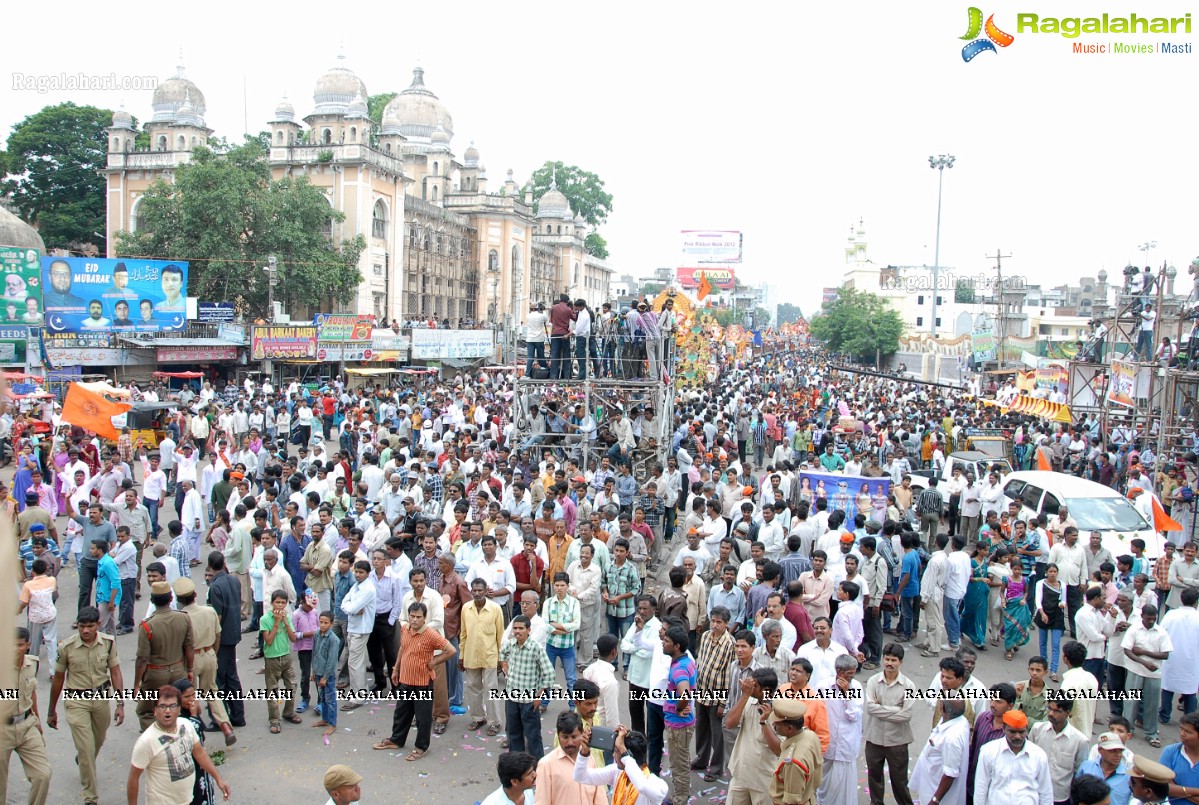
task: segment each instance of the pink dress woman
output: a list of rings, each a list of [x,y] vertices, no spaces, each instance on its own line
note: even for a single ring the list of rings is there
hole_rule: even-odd
[[[62,512],[66,510],[66,498],[63,492],[62,482],[64,477],[64,469],[70,460],[67,450],[67,446],[65,442],[60,442],[58,446],[58,450],[53,459],[53,464],[55,468],[55,478],[54,487],[57,493],[58,507],[58,511]]]

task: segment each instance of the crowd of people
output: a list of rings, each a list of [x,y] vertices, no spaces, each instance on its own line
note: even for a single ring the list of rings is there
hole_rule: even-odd
[[[895,801],[956,805],[1001,797],[1015,803],[1199,801],[1199,561],[1185,534],[1152,560],[1136,540],[1114,558],[1095,533],[1082,539],[1066,508],[1050,520],[1004,502],[1001,462],[984,479],[960,471],[919,491],[910,483],[917,470],[937,469],[977,431],[1002,431],[1013,444],[1055,456],[1081,442],[1110,468],[1106,483],[1190,517],[1192,469],[1124,451],[1092,421],[1064,427],[1032,421],[939,387],[839,371],[816,349],[786,345],[759,355],[720,353],[716,383],[677,392],[672,421],[604,419],[612,447],[584,452],[537,440],[517,422],[524,387],[503,371],[402,386],[254,382],[173,390],[153,385],[129,389],[137,399],[178,401],[156,445],[127,432],[111,443],[47,416],[50,429],[11,428],[17,473],[0,497],[18,532],[20,561],[19,702],[4,702],[0,727],[31,781],[30,802],[47,802],[50,780],[42,725],[57,729],[60,703],[74,741],[83,800],[97,803],[96,761],[110,724],[123,724],[126,689],[134,690],[139,730],[127,780],[131,802],[145,789],[148,802],[209,802],[236,782],[237,766],[214,766],[203,737],[219,732],[230,747],[249,718],[264,718],[271,735],[307,721],[331,737],[341,715],[385,695],[397,705],[372,747],[415,763],[444,756],[434,739],[450,726],[500,740],[496,803],[685,803],[706,784],[727,786],[727,803],[858,803],[863,761],[872,805]],[[863,491],[855,508],[808,474],[890,481],[881,498]],[[1000,646],[1013,667],[1009,680],[986,684],[974,675],[978,654]],[[324,778],[332,803],[360,798],[362,775],[337,765]],[[666,463],[634,464],[631,456],[650,439],[669,442]],[[932,680],[914,682],[903,671],[915,651],[939,664]],[[263,703],[242,701],[250,668],[277,697]],[[79,577],[77,601],[59,600],[57,578],[71,565]],[[41,706],[36,692],[43,648],[52,686]],[[551,350],[561,381],[574,371],[560,347]],[[914,745],[913,723],[931,719],[930,741]],[[1160,727],[1174,722],[1180,741],[1161,748]],[[542,718],[552,711],[554,747],[543,745]],[[542,399],[569,399],[562,386],[539,391]],[[243,639],[258,665],[237,662]],[[1138,734],[1153,753],[1133,753]],[[1023,654],[1036,630],[1040,651]]]

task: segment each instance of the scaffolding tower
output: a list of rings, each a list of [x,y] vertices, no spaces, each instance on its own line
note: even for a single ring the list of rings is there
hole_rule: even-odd
[[[630,457],[634,476],[640,481],[651,479],[650,466],[656,463],[665,468],[672,436],[675,400],[673,386],[660,380],[646,380],[592,377],[580,380],[538,380],[526,376],[518,379],[513,404],[513,416],[517,443],[523,448],[551,450],[563,458],[572,458],[585,470],[594,458],[597,465],[608,449],[603,437],[618,409],[633,417],[647,409],[655,414]],[[568,419],[576,404],[580,404],[596,421],[595,438],[576,433],[533,435],[530,407],[557,401],[562,418]]]

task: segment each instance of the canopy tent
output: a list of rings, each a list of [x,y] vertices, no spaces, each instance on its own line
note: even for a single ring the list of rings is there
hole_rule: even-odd
[[[405,369],[396,370],[402,374],[420,375],[425,374],[437,374],[438,370],[434,368],[428,369],[419,369],[405,368]]]
[[[171,372],[157,371],[153,373],[153,377],[160,378],[193,379],[199,379],[205,376],[200,372],[185,371],[181,372]]]
[[[362,376],[380,376],[400,373],[402,370],[383,368],[371,368],[347,368],[346,373],[351,375]]]
[[[31,380],[39,384],[44,382],[44,377],[22,372],[6,372],[0,372],[0,379],[12,381]]]
[[[1005,412],[1009,411],[1031,415],[1048,421],[1073,424],[1073,417],[1067,404],[1054,402],[1025,395],[1019,395],[1008,406],[996,400],[984,399],[979,400],[982,404],[1001,407]]]

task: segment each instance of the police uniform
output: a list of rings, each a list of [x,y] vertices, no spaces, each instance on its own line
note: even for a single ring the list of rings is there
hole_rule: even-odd
[[[213,647],[219,640],[219,617],[212,607],[195,602],[181,609],[191,619],[192,637],[195,648],[193,665],[195,686],[198,691],[205,693],[215,693],[219,691],[216,680],[218,666],[216,652]],[[214,698],[209,701],[214,720],[220,725],[226,725],[231,722],[222,699]],[[173,588],[177,597],[196,594],[194,582],[187,577],[181,577],[175,581]]]
[[[55,673],[65,673],[64,688],[71,696],[65,700],[66,717],[77,752],[77,759],[85,802],[98,802],[96,783],[96,757],[104,743],[111,716],[110,706],[106,697],[111,695],[111,669],[121,666],[113,635],[97,631],[97,639],[90,646],[84,643],[77,632],[59,646]]]
[[[0,766],[0,802],[7,802],[7,791],[9,767],[11,752],[16,751],[31,786],[28,802],[32,805],[44,805],[47,799],[51,774],[51,768],[37,714],[33,712],[33,699],[37,689],[37,671],[40,663],[37,657],[26,655],[18,673],[17,686],[17,701],[0,701],[0,756],[4,761]]]
[[[154,693],[161,687],[186,677],[193,669],[189,666],[187,656],[193,648],[193,636],[191,619],[187,614],[167,608],[158,608],[137,627],[138,641],[136,660],[145,662],[140,684],[135,686],[143,693]],[[136,710],[141,730],[145,730],[154,720],[154,701],[149,699],[138,701]],[[170,595],[172,588],[165,582],[155,582],[152,586],[152,595]]]

